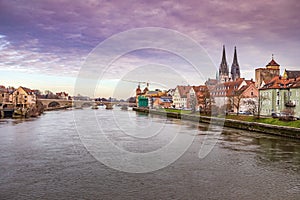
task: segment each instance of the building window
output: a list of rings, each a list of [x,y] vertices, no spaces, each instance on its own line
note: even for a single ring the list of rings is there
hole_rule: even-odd
[[[251,95],[252,97],[254,94],[252,90]]]
[[[277,105],[281,104],[280,103],[280,100],[277,100]]]
[[[278,90],[277,95],[278,96],[279,96],[280,92]]]

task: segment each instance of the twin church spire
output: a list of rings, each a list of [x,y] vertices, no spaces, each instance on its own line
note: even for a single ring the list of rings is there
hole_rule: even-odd
[[[221,62],[219,69],[219,82],[227,82],[231,80],[234,81],[240,78],[240,69],[237,58],[237,54],[236,47],[234,49],[234,54],[230,75],[229,73],[229,69],[227,64],[226,57],[225,46],[223,45],[222,61]]]

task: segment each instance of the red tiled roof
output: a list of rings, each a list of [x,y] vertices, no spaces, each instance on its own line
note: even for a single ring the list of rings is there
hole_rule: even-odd
[[[245,85],[243,86],[239,89],[240,94],[241,93],[244,92],[249,86],[250,85]]]
[[[292,88],[300,88],[300,77],[299,77],[296,79],[291,80],[293,81],[291,86],[289,87]]]
[[[273,58],[266,66],[280,66]]]
[[[199,85],[201,86],[192,86],[195,92],[199,92],[204,91],[208,89],[208,87],[204,85]]]
[[[181,98],[187,98],[187,94],[192,87],[193,86],[177,86],[179,93]]]
[[[217,96],[221,97],[228,96],[226,97],[230,96],[235,95],[235,91],[236,93],[243,82],[244,81],[245,81],[243,78],[240,78],[235,81],[231,81],[223,83],[216,85],[216,87],[211,91],[212,95],[213,96]],[[248,85],[253,82],[252,81],[246,80],[246,82],[247,86]]]
[[[288,88],[291,84],[293,81],[293,79],[285,79],[280,76],[276,76],[272,79],[261,88],[261,90],[268,89],[281,89]]]
[[[193,86],[193,88],[195,92],[198,99],[204,96],[206,92],[208,92],[209,91],[207,86],[205,85],[201,85],[199,86]]]
[[[247,85],[254,84],[255,84],[255,80],[254,82],[251,78],[251,80],[245,80],[247,84]]]

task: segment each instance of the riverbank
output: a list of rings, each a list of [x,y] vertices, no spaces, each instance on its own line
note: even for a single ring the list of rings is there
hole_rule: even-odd
[[[134,111],[152,114],[158,115],[162,115],[168,117],[187,120],[204,123],[213,123],[219,125],[217,124],[227,127],[239,129],[243,130],[252,131],[268,134],[280,136],[293,138],[300,139],[300,128],[284,126],[274,125],[264,123],[243,121],[232,119],[218,118],[216,117],[202,116],[195,114],[183,114],[179,112],[168,112],[157,110],[151,110],[143,108],[133,108]]]
[[[73,107],[69,106],[61,106],[59,107],[49,107],[44,109],[44,111],[52,111],[63,110],[68,109]]]

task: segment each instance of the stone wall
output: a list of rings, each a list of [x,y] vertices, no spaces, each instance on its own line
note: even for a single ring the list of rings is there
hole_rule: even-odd
[[[268,124],[253,122],[248,122],[236,120],[220,118],[211,117],[195,115],[185,114],[176,113],[172,112],[167,112],[155,110],[143,109],[135,108],[132,110],[139,112],[149,113],[151,114],[160,115],[168,117],[180,119],[192,121],[204,123],[211,123],[218,124],[222,126],[224,124],[225,127],[235,128],[238,129],[257,132],[274,135],[293,138],[300,139],[300,128],[296,128],[283,126],[272,125]]]

